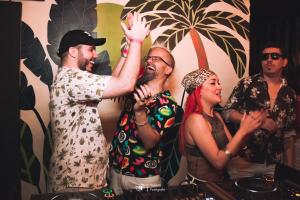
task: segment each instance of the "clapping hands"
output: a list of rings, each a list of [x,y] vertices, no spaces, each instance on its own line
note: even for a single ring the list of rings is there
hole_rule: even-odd
[[[243,117],[242,117],[240,125],[240,129],[243,129],[247,134],[251,133],[257,129],[260,128],[266,116],[266,111],[262,109],[257,111],[249,112],[249,114],[244,113]]]

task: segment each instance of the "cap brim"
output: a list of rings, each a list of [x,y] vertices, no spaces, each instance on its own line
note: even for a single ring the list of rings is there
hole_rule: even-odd
[[[95,46],[99,46],[105,44],[106,40],[106,38],[95,38]]]

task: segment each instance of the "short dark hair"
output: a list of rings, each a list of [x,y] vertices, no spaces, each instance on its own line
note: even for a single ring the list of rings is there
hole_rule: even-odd
[[[286,58],[287,56],[286,52],[283,46],[283,45],[280,44],[280,43],[272,41],[269,41],[265,43],[262,47],[260,52],[261,52],[262,55],[263,50],[267,48],[276,48],[280,49],[282,56],[282,57]]]

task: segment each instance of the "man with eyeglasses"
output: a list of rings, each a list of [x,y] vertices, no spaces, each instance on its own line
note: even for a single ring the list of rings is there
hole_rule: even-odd
[[[122,194],[124,190],[134,189],[139,190],[161,186],[160,171],[160,159],[162,155],[161,146],[161,138],[166,132],[174,124],[177,104],[169,91],[164,88],[167,80],[173,71],[175,64],[174,59],[169,50],[160,45],[153,45],[144,60],[145,64],[142,76],[137,81],[136,89],[132,94],[127,96],[124,104],[124,108],[120,116],[114,135],[110,152],[111,176],[111,186],[114,190],[116,194]]]
[[[296,98],[295,91],[287,85],[287,82],[283,75],[283,69],[288,65],[288,60],[282,47],[278,44],[270,42],[263,46],[261,53],[261,65],[262,69],[261,73],[241,79],[234,89],[227,103],[224,108],[223,115],[226,120],[234,123],[239,124],[240,120],[244,113],[253,112],[257,112],[262,109],[266,110],[265,118],[261,127],[245,141],[245,145],[239,154],[240,156],[233,159],[228,168],[228,171],[232,179],[263,175],[274,175],[275,166],[277,162],[283,162],[289,166],[293,166],[293,137],[295,134],[295,119],[296,113],[295,108]]]

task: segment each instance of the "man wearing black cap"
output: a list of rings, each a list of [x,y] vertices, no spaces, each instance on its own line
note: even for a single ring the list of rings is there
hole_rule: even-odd
[[[105,43],[105,38],[94,38],[87,32],[80,30],[73,30],[66,33],[63,37],[60,43],[58,54],[61,58],[61,65],[51,88],[51,98],[50,102],[51,122],[53,137],[53,154],[51,158],[49,175],[48,192],[87,190],[97,189],[106,186],[106,177],[108,162],[108,155],[109,147],[103,134],[99,114],[97,108],[97,104],[102,99],[116,97],[127,93],[133,91],[140,68],[141,46],[142,42],[149,32],[149,26],[146,26],[146,21],[137,14],[135,12],[132,19],[132,24],[130,30],[122,22],[121,24],[126,36],[130,42],[127,58],[124,62],[122,69],[111,76],[101,76],[90,73],[97,55],[95,47]]]
[[[81,45],[87,45],[92,47],[91,51],[92,50],[95,50],[94,46],[99,46],[104,44],[107,40],[104,38],[93,38],[88,32],[81,30],[71,30],[65,34],[61,40],[61,41],[57,55],[62,58],[62,64],[64,61],[63,57],[65,59],[68,54],[69,48],[74,47]],[[84,70],[91,72],[94,62],[95,59],[97,55],[93,53],[97,52],[92,51],[93,55],[89,60],[84,60],[87,62],[79,62],[78,65],[79,69]]]

